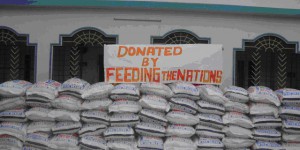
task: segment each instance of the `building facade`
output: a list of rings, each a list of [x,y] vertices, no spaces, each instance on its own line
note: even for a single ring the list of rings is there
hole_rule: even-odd
[[[126,1],[120,4],[106,3],[102,4],[96,3],[85,6],[71,6],[67,4],[59,6],[50,6],[50,4],[43,4],[31,7],[26,4],[14,5],[1,5],[0,14],[0,82],[13,79],[24,79],[33,82],[50,78],[61,82],[71,77],[76,76],[84,79],[92,83],[104,80],[103,57],[103,44],[223,44],[223,85],[235,85],[245,87],[253,85],[264,85],[276,89],[284,87],[300,88],[300,52],[299,48],[300,34],[300,2],[296,0],[290,0],[283,5],[275,2],[271,3],[264,1],[258,2],[254,0],[235,5],[229,0],[224,4],[219,1],[213,1],[209,3],[205,1],[172,1],[162,2],[150,0],[142,3],[138,1]]]

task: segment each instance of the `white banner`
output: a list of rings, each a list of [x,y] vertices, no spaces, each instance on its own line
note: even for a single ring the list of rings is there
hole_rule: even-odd
[[[149,82],[160,82],[165,83],[181,81],[199,84],[221,84],[222,80],[222,45],[208,44],[186,44],[182,45],[104,45],[104,57],[105,79],[106,82],[115,83],[126,83]]]

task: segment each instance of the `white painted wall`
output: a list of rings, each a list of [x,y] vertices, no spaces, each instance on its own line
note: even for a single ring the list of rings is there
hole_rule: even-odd
[[[43,80],[48,78],[49,71],[50,43],[59,43],[59,34],[69,34],[78,28],[87,27],[96,27],[108,34],[115,34],[119,35],[119,44],[150,44],[150,36],[160,36],[174,29],[186,29],[191,31],[201,37],[210,37],[213,44],[223,44],[224,48],[224,85],[232,84],[232,72],[233,48],[240,48],[242,45],[242,39],[252,39],[261,34],[266,33],[274,33],[279,34],[291,41],[300,41],[300,18],[282,18],[242,15],[236,15],[194,12],[182,12],[139,10],[110,10],[92,8],[88,9],[78,8],[26,8],[20,7],[12,8],[2,7],[0,10],[0,25],[10,27],[14,29],[19,33],[23,33],[30,34],[30,42],[38,44],[37,80]],[[114,21],[114,18],[139,19],[154,19],[163,20],[160,22],[141,22],[119,21]]]
[[[193,3],[211,4],[216,4],[227,5],[246,6],[261,7],[280,8],[296,9],[300,9],[300,0],[122,0],[125,1],[142,1],[161,2],[168,2],[187,3]]]

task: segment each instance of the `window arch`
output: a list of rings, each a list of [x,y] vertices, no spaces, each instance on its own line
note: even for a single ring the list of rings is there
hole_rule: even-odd
[[[243,40],[243,49],[235,49],[234,54],[235,62],[234,60],[235,75],[234,73],[235,78],[234,81],[236,85],[244,87],[248,87],[254,85],[261,85],[270,87],[273,89],[277,89],[287,87],[300,88],[300,56],[297,51],[298,49],[298,42],[289,42],[283,37],[279,35],[275,34],[264,34],[252,40]]]
[[[36,57],[36,44],[33,44],[29,43],[29,36],[26,34],[19,34],[15,31],[12,29],[8,27],[0,26],[0,83],[9,80],[14,80],[19,79],[26,80],[32,82],[36,81],[35,80]]]
[[[167,33],[163,36],[155,36],[151,38],[151,43],[154,44],[209,44],[210,42],[210,38],[201,38],[197,36],[197,35],[190,31],[182,29],[177,29],[179,30],[174,30]]]
[[[77,77],[82,78],[87,81],[91,83],[102,81],[104,81],[103,51],[104,45],[107,44],[117,44],[117,36],[113,35],[108,35],[101,31],[95,28],[83,28],[76,31],[69,35],[60,35],[60,44],[56,44],[52,45],[51,57],[52,57],[50,76],[55,80],[62,82],[71,77]]]

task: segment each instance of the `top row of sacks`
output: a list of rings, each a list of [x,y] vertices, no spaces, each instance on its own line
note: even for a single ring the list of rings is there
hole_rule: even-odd
[[[240,87],[232,86],[227,87],[222,90],[214,85],[203,85],[195,86],[189,83],[181,82],[166,84],[150,82],[152,83],[130,84],[119,84],[115,86],[109,83],[99,82],[91,85],[87,82],[78,78],[71,78],[62,84],[56,81],[51,80],[41,81],[34,84],[21,80],[14,80],[5,82],[0,85],[0,96],[4,98],[7,97],[21,97],[26,95],[27,98],[40,99],[46,99],[50,100],[54,99],[59,95],[70,95],[84,99],[100,99],[109,97],[115,100],[119,99],[134,100],[140,100],[141,94],[153,95],[160,96],[167,99],[172,98],[187,98],[193,100],[197,100],[201,99],[215,103],[224,104],[230,100],[235,102],[246,103],[250,100],[254,102],[267,103],[279,106],[281,105],[281,101],[293,103],[293,99],[300,99],[300,92],[299,90],[287,88],[274,91],[267,87],[261,86],[251,86],[246,90]]]

